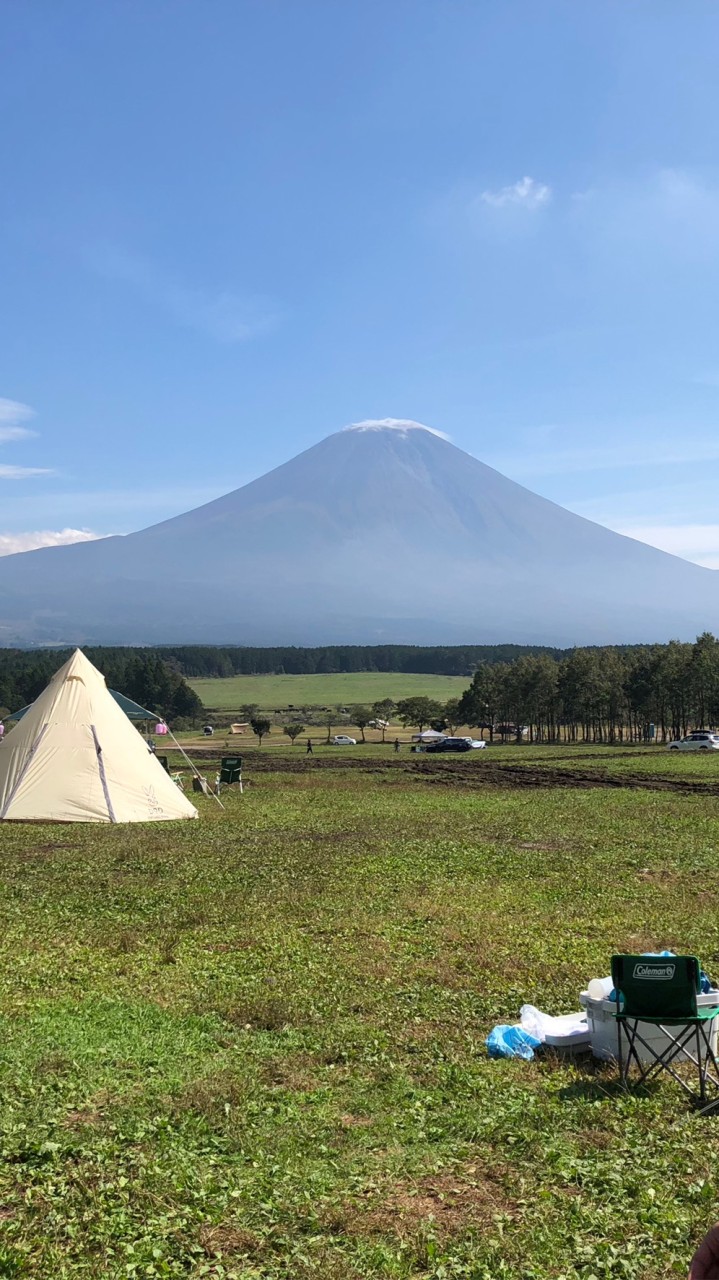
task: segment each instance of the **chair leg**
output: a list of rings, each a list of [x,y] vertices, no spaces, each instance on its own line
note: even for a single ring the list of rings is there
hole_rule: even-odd
[[[635,1049],[635,1041],[637,1033],[637,1025],[635,1021],[631,1032],[625,1019],[617,1018],[618,1038],[618,1063],[621,1081],[626,1089],[628,1085],[628,1078],[633,1058],[641,1071],[641,1064]],[[623,1051],[623,1035],[626,1040],[626,1056]]]
[[[671,1064],[680,1056],[687,1058],[697,1066],[701,1060],[695,1058],[687,1046],[695,1033],[695,1027],[691,1026],[685,1028],[678,1038],[672,1035],[668,1028],[662,1026],[661,1029],[670,1042],[662,1053],[658,1053],[655,1048],[644,1039],[638,1031],[638,1021],[635,1025],[632,1040],[632,1052],[640,1073],[638,1083],[645,1083],[656,1074],[663,1069],[692,1097],[696,1097],[695,1093],[677,1073]],[[648,1064],[642,1064],[636,1049],[636,1041],[645,1048],[651,1059]]]
[[[698,1023],[696,1029],[697,1060],[699,1075],[700,1097],[700,1105],[703,1106],[706,1100],[706,1077],[707,1061],[705,1056],[704,1062],[702,1062],[700,1031]]]
[[[702,1026],[702,1032],[706,1047],[706,1072],[707,1078],[717,1090],[719,1088],[719,1064],[716,1056],[711,1046],[712,1030],[715,1020],[712,1019],[708,1027]],[[713,1075],[709,1070],[709,1063],[713,1069]]]

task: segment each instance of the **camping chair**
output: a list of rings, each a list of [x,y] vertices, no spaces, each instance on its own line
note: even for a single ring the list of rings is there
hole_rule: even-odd
[[[219,794],[220,784],[233,785],[231,784],[239,783],[240,792],[243,793],[242,777],[242,757],[238,755],[222,757],[220,771],[217,777],[217,793]]]
[[[639,1084],[665,1069],[690,1096],[695,1104],[704,1107],[707,1100],[707,1081],[719,1089],[719,1068],[711,1043],[713,1023],[719,1015],[719,991],[716,1006],[698,1006],[697,998],[700,988],[700,965],[694,956],[614,955],[612,959],[612,978],[615,988],[619,1067],[622,1082],[626,1085],[632,1062],[640,1069]],[[691,1061],[698,1070],[699,1090],[698,1095],[674,1069],[678,1059]],[[667,1042],[666,1047],[651,1043],[638,1029],[643,1024],[657,1027]],[[642,1063],[636,1045],[641,1045],[650,1061]],[[623,1037],[626,1041],[626,1057],[623,1052]]]

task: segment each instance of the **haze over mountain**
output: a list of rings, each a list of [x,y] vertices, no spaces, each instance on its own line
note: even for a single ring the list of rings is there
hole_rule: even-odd
[[[332,435],[266,475],[206,505],[130,535],[22,553],[0,559],[0,643],[146,643],[179,642],[278,644],[413,642],[619,643],[687,638],[719,624],[719,578],[717,574],[597,525],[527,490],[417,423],[388,420],[358,424]]]

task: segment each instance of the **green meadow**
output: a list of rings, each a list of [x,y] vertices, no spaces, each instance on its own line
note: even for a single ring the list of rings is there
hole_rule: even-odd
[[[572,1010],[588,978],[605,972],[614,949],[696,951],[709,972],[719,976],[719,806],[716,762],[601,749],[596,767],[618,772],[645,759],[645,790],[623,785],[495,785],[483,767],[557,769],[571,752],[505,748],[467,760],[332,752],[309,759],[287,752],[246,754],[246,793],[224,792],[225,811],[200,796],[200,822],[112,828],[38,825],[2,827],[0,955],[0,1277],[66,1278],[213,1277],[226,1280],[549,1280],[656,1280],[685,1275],[695,1241],[718,1215],[719,1121],[695,1116],[671,1080],[625,1096],[611,1066],[544,1058],[529,1062],[488,1060],[483,1041],[495,1022],[515,1021],[525,1001],[554,1013]],[[659,788],[668,779],[697,781],[694,793]]]
[[[254,703],[267,710],[309,706],[346,706],[374,703],[390,696],[394,701],[413,696],[426,696],[442,701],[461,696],[470,683],[470,677],[393,673],[355,673],[316,675],[267,675],[239,676],[220,679],[208,678],[188,679],[187,683],[193,688],[208,709],[235,710],[246,704]]]

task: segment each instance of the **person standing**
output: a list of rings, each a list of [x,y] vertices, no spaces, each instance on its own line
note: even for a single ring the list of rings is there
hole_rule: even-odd
[[[306,754],[309,755],[313,754],[313,749],[312,742],[310,738],[307,739]]]
[[[399,738],[395,738],[394,745],[394,749],[395,753],[399,753],[400,749],[400,742]]]

